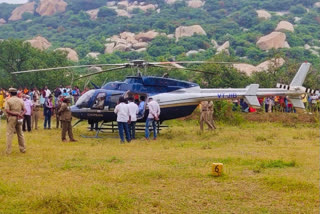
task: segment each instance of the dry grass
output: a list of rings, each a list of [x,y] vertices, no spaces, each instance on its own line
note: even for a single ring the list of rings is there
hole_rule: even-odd
[[[59,130],[40,130],[25,134],[27,142],[27,154],[19,154],[15,138],[12,156],[0,155],[0,213],[319,213],[319,127],[298,125],[293,127],[284,126],[278,123],[244,123],[238,127],[221,124],[216,132],[199,133],[196,121],[172,121],[168,124],[173,128],[164,130],[157,141],[148,141],[138,140],[129,144],[120,145],[116,134],[104,134],[104,139],[86,139],[79,137],[80,133],[93,134],[86,131],[85,123],[74,130],[78,143],[61,143]],[[222,177],[211,177],[211,165],[214,161],[224,163],[225,171]],[[2,122],[0,129],[0,144],[3,151],[5,147],[5,128]]]

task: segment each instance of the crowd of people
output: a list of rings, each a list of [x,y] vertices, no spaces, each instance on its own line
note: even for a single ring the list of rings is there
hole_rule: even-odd
[[[275,112],[284,112],[291,113],[296,112],[296,111],[294,107],[288,98],[289,97],[281,96],[270,96],[268,97],[259,97],[258,99],[263,111],[268,112],[266,113]],[[310,112],[320,112],[320,94],[306,94],[302,97],[301,98],[306,110]],[[236,111],[238,106],[239,107],[240,107],[243,112],[255,112],[256,110],[248,105],[245,101],[244,99],[234,99],[233,102],[234,106],[233,110]]]
[[[65,143],[67,132],[71,142],[76,141],[73,135],[71,122],[72,118],[71,111],[69,106],[77,101],[80,96],[88,90],[88,88],[81,93],[78,87],[74,87],[72,91],[70,87],[63,87],[61,86],[52,91],[46,86],[39,91],[36,87],[30,90],[27,88],[21,89],[10,88],[9,90],[1,89],[0,92],[0,109],[5,111],[7,118],[7,153],[11,154],[11,144],[13,135],[15,132],[18,136],[20,151],[25,153],[25,148],[23,132],[35,130],[39,128],[38,123],[42,109],[43,111],[44,120],[43,127],[45,129],[51,129],[51,119],[55,114],[56,120],[56,128],[62,128],[61,139]],[[124,143],[124,134],[126,137],[127,143],[135,139],[135,128],[136,122],[139,117],[143,117],[145,106],[145,97],[142,95],[138,101],[133,97],[120,97],[118,104],[114,111],[117,116],[118,127],[121,143]],[[149,125],[152,125],[154,134],[153,139],[155,140],[157,136],[156,127],[156,123],[159,119],[160,111],[160,105],[150,97],[148,100],[149,112],[146,123],[145,135],[145,139],[149,139]]]

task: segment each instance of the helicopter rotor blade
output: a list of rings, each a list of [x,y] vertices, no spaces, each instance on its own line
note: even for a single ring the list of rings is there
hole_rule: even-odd
[[[74,80],[78,80],[82,78],[88,77],[99,74],[106,72],[117,70],[125,68],[127,68],[127,66],[121,66],[119,67],[112,68],[105,70],[99,71],[97,72],[84,75],[77,78]]]
[[[126,66],[129,64],[127,63],[121,63],[119,64],[103,64],[87,65],[70,66],[59,67],[51,68],[37,69],[21,71],[13,72],[10,74],[18,74],[27,73],[43,71],[58,70],[65,69],[80,68],[93,67],[110,66]]]
[[[169,62],[151,62],[148,64],[153,65],[165,65],[170,64],[174,65],[185,64],[236,64],[233,62],[221,62],[205,61],[175,61],[171,62],[167,61]]]
[[[176,67],[172,67],[157,65],[152,65],[155,67],[165,68],[169,70],[174,69],[178,69],[183,70],[192,71],[200,73],[211,74],[211,75],[216,74],[211,72],[199,70],[195,69],[191,69],[183,67],[181,68]]]

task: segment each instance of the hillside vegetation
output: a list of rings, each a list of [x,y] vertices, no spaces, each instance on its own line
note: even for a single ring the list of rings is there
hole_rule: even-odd
[[[287,0],[283,1],[269,0],[264,1],[252,0],[233,0],[223,1],[214,0],[200,1],[203,5],[194,6],[188,1],[155,1],[151,0],[139,1],[137,5],[132,1],[113,1],[99,0],[95,1],[89,0],[65,0],[65,7],[51,15],[46,15],[38,10],[40,2],[36,1],[33,12],[26,12],[22,14],[21,19],[14,21],[9,20],[16,5],[0,4],[0,19],[3,18],[6,23],[0,26],[0,39],[6,39],[13,38],[27,40],[39,35],[46,38],[51,44],[48,51],[61,47],[74,49],[79,57],[80,63],[110,63],[131,60],[140,58],[151,61],[178,60],[209,60],[218,53],[229,55],[218,59],[231,61],[243,62],[256,65],[266,60],[276,58],[283,58],[287,64],[297,67],[302,61],[310,61],[316,69],[319,68],[320,27],[319,5],[316,0]],[[113,38],[127,32],[137,35],[142,32],[154,31],[158,35],[145,42],[144,38],[137,46],[141,49],[118,45],[118,40],[113,44]],[[264,51],[257,43],[261,37],[269,34],[275,31],[285,33],[285,42],[291,47],[283,48],[272,48]],[[196,33],[192,36],[177,37],[177,29],[182,26],[193,26],[198,24],[205,33]],[[307,82],[307,86],[319,88],[320,76],[316,71],[311,81]],[[277,26],[283,20],[293,25],[293,31],[284,29],[276,30]],[[272,16],[268,18],[259,18],[257,10],[264,10]],[[97,9],[91,17],[89,11]],[[111,40],[112,48],[106,49]],[[288,68],[280,68],[284,74]],[[198,51],[194,54],[188,54],[189,51]],[[267,84],[274,84],[278,79]],[[96,55],[88,56],[89,52]],[[129,14],[120,14],[124,12]]]

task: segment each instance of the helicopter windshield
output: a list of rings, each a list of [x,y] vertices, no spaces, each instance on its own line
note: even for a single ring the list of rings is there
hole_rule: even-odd
[[[76,106],[80,108],[89,108],[89,102],[90,100],[93,96],[95,92],[95,90],[91,90],[87,92],[80,97],[76,103]]]

